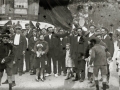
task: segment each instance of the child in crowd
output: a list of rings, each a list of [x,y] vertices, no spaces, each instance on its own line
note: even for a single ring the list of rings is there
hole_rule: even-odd
[[[74,61],[71,55],[71,53],[70,44],[68,42],[66,45],[66,55],[65,62],[67,69],[67,76],[65,80],[66,80],[70,79],[73,74],[73,67],[75,67]]]
[[[90,83],[92,83],[93,79],[93,66],[89,66],[88,64],[88,71],[90,74]],[[89,63],[91,58],[90,56],[84,60],[87,60],[85,61]],[[89,50],[89,55],[91,55],[92,50]]]

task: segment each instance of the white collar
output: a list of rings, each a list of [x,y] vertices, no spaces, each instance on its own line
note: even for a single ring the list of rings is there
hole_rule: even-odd
[[[107,33],[104,37],[104,40],[107,36]]]
[[[90,37],[95,34],[90,32],[89,34],[89,38]]]
[[[20,34],[16,34],[15,36],[20,36]]]

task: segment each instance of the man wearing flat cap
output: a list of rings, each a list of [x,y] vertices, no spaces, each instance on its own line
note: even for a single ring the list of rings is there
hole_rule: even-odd
[[[2,43],[0,45],[1,49],[0,47],[0,83],[1,85],[1,80],[5,69],[6,71],[9,85],[9,90],[12,90],[12,75],[13,61],[14,57],[13,48],[13,46],[7,42],[9,42],[9,37],[10,39],[9,35],[5,34],[2,34],[1,38],[2,36]]]
[[[17,74],[19,72],[20,77],[21,76],[23,72],[23,57],[25,53],[25,47],[26,49],[25,45],[26,47],[26,41],[24,40],[26,40],[24,35],[21,33],[22,27],[19,25],[18,25],[14,28],[16,29],[16,33],[15,34],[12,38],[14,47],[15,47],[14,51],[15,53],[15,57],[14,58],[15,64],[14,73]],[[18,70],[19,70],[20,71],[18,71]]]

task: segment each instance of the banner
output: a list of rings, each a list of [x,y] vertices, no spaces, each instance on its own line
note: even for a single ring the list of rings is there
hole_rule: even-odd
[[[40,0],[39,4],[40,2],[39,11],[38,20],[42,22],[45,22],[53,24],[54,26],[63,28],[65,30],[71,30],[72,26],[72,23],[73,19],[72,15],[70,11],[67,7],[68,3],[69,5],[69,0]]]

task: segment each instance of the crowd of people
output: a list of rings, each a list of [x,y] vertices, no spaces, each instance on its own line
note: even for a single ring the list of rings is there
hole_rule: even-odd
[[[103,90],[105,90],[109,88],[109,83],[110,75],[109,64],[112,60],[113,55],[114,51],[114,43],[112,34],[111,32],[110,34],[108,29],[103,27],[99,28],[98,28],[94,25],[90,25],[88,29],[88,31],[84,31],[81,27],[76,28],[72,30],[67,31],[61,28],[57,27],[55,28],[51,27],[40,29],[39,26],[35,28],[31,28],[30,24],[29,23],[25,24],[25,30],[22,30],[22,29],[21,25],[17,25],[13,28],[12,26],[9,30],[9,33],[4,31],[1,35],[0,50],[0,85],[3,74],[5,68],[7,75],[7,77],[6,81],[1,84],[9,84],[9,90],[12,90],[12,87],[16,85],[15,80],[15,75],[19,73],[19,76],[21,76],[27,72],[29,72],[31,76],[32,75],[36,75],[34,80],[38,82],[46,80],[45,76],[50,76],[52,72],[52,65],[53,67],[53,72],[55,77],[60,77],[58,76],[63,75],[67,78],[64,79],[67,80],[71,79],[71,77],[74,77],[73,81],[77,81],[84,82],[85,78],[86,70],[87,70],[87,76],[89,83],[91,87],[96,87],[96,90],[99,90],[99,80],[98,81],[99,69],[101,73],[101,79],[100,79],[103,83]],[[25,64],[26,68],[25,72],[23,69],[24,63]],[[87,68],[86,67],[87,64]]]

